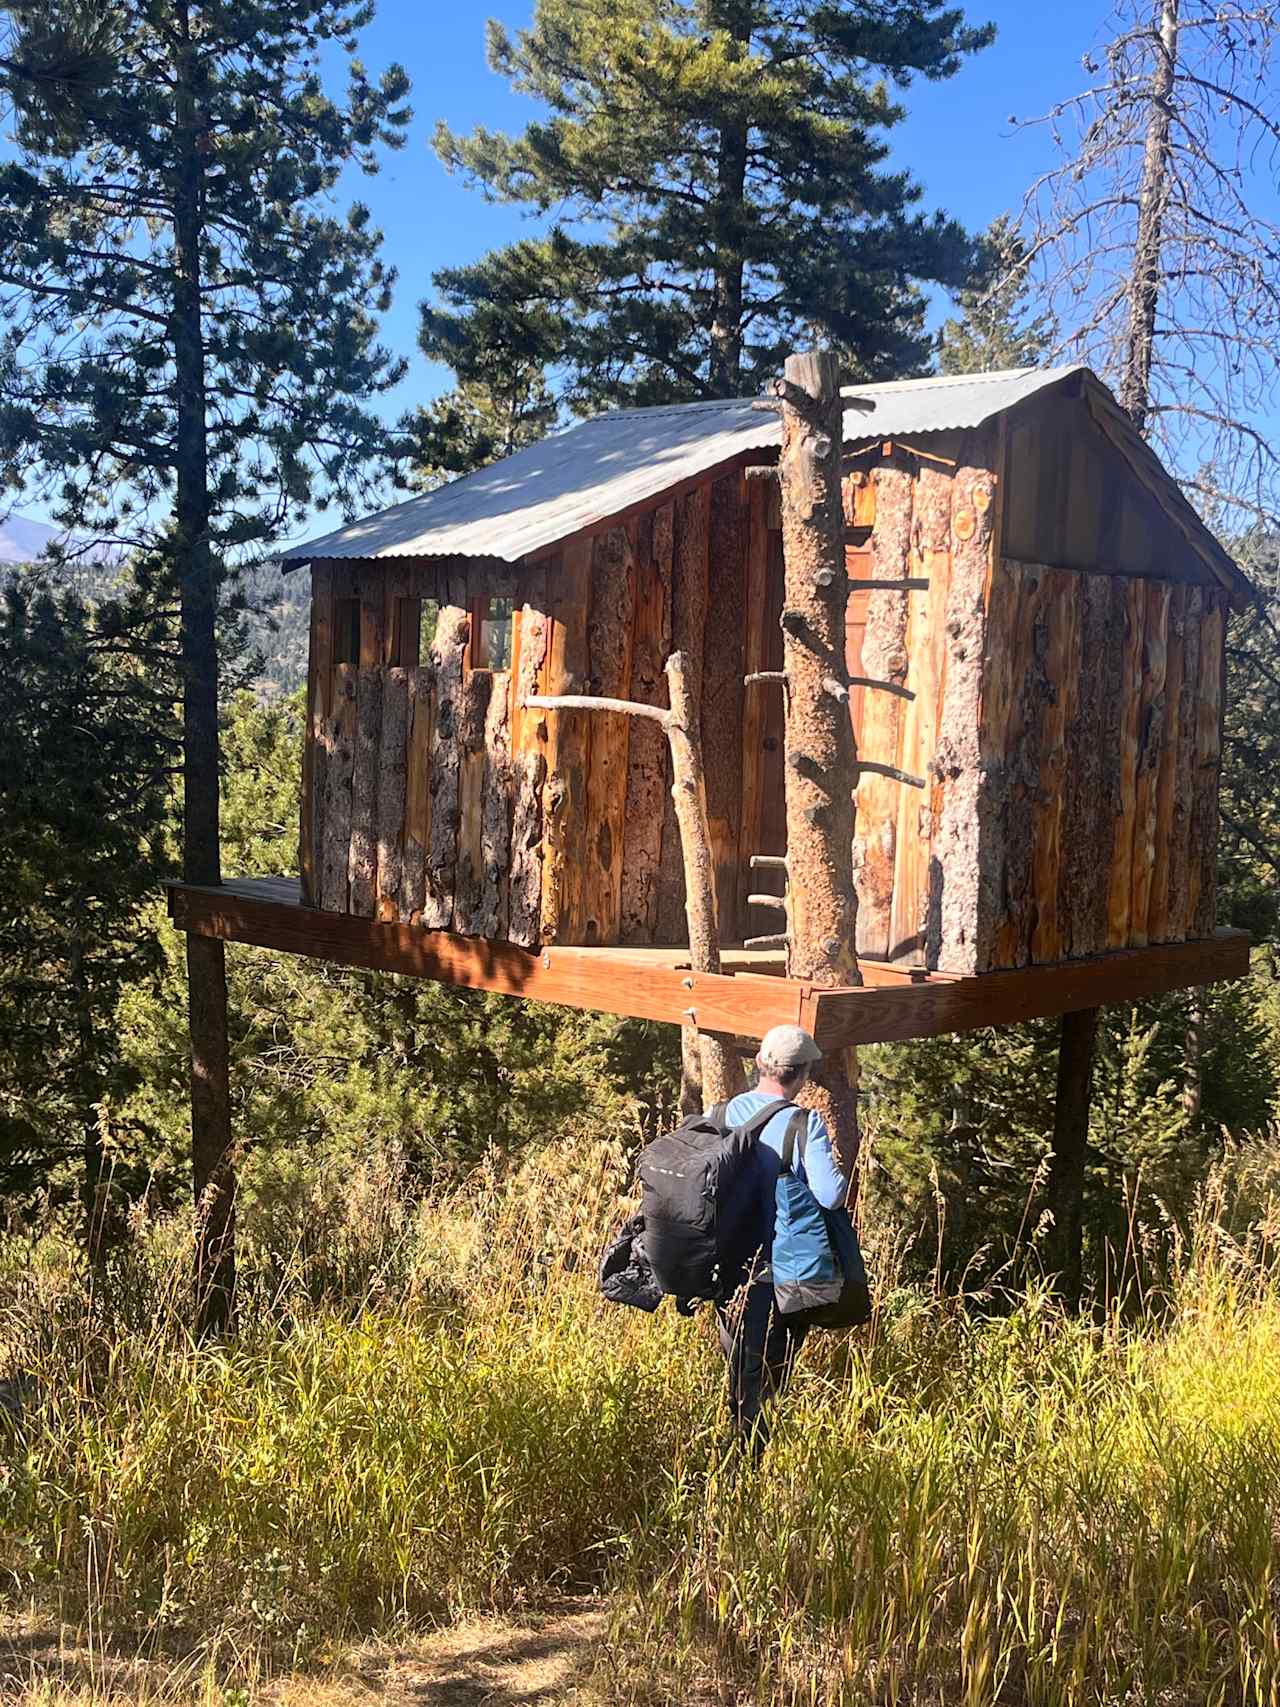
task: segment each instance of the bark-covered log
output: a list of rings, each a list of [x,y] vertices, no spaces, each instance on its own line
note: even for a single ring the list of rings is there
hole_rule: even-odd
[[[530,570],[525,603],[519,615],[516,637],[514,704],[511,729],[513,814],[509,892],[508,940],[529,948],[539,941],[542,879],[542,795],[546,764],[539,717],[523,710],[525,699],[540,689],[547,652],[549,619],[546,613],[546,569]]]
[[[1109,775],[1115,756],[1119,711],[1121,633],[1117,632],[1115,613],[1116,578],[1109,575],[1083,575],[1081,581],[1080,649],[1082,677],[1067,734],[1064,811],[1070,830],[1065,840],[1060,878],[1060,911],[1065,955],[1079,957],[1099,953],[1105,945],[1106,899],[1114,832]]]
[[[1064,821],[1064,805],[1067,786],[1066,755],[1067,735],[1080,685],[1081,662],[1080,641],[1081,599],[1080,577],[1070,571],[1049,571],[1046,578],[1050,616],[1045,644],[1045,674],[1049,689],[1042,702],[1042,762],[1032,820],[1034,916],[1028,956],[1033,964],[1053,963],[1066,957],[1067,945],[1059,904],[1061,871],[1070,828]]]
[[[1190,898],[1193,904],[1189,936],[1200,938],[1210,935],[1216,927],[1217,901],[1216,880],[1225,659],[1225,596],[1219,592],[1206,593],[1202,627],[1190,849],[1191,869]]]
[[[780,468],[785,575],[783,626],[787,697],[785,724],[788,888],[788,974],[823,986],[860,984],[856,947],[857,909],[852,870],[856,768],[853,733],[846,703],[826,690],[827,678],[845,679],[845,627],[847,586],[841,482],[842,410],[835,357],[822,353],[789,357],[784,369]],[[827,1058],[814,1088],[842,1163],[852,1169],[858,1145],[855,1092],[844,1057]]]
[[[1159,752],[1153,843],[1154,855],[1147,923],[1147,937],[1153,944],[1175,940],[1171,932],[1169,903],[1175,816],[1179,742],[1184,712],[1183,689],[1186,657],[1185,634],[1188,587],[1177,584],[1171,588],[1167,624],[1164,727]]]
[[[1116,820],[1116,832],[1110,875],[1107,914],[1107,948],[1127,947],[1131,921],[1132,884],[1138,765],[1140,744],[1143,659],[1143,634],[1146,610],[1145,583],[1136,579],[1127,581],[1122,596],[1124,645],[1121,680],[1121,713],[1119,731],[1119,785]]]
[[[490,706],[495,690],[495,676],[485,668],[468,672],[463,679],[456,741],[460,757],[458,783],[458,825],[452,930],[465,935],[482,935],[484,876],[482,845],[487,763],[486,732]]]
[[[323,843],[323,815],[331,732],[328,725],[332,664],[332,575],[328,564],[315,564],[311,572],[312,597],[308,663],[307,702],[300,837],[300,874],[303,903],[313,907],[321,906]]]
[[[322,906],[324,910],[346,913],[348,909],[352,783],[356,729],[356,671],[354,665],[340,664],[334,670],[333,705],[327,767],[323,845],[321,867]]]
[[[691,969],[712,974],[720,969],[713,854],[709,832],[703,764],[699,734],[697,703],[690,690],[688,666],[683,654],[675,652],[667,662],[666,671],[670,709],[668,729],[672,758],[672,794],[682,853]],[[700,1094],[705,1107],[727,1099],[745,1087],[742,1062],[730,1040],[709,1032],[699,1032],[698,1054],[701,1072]],[[696,1010],[691,1016],[691,1028],[697,1025]]]
[[[376,916],[385,922],[398,921],[403,867],[403,838],[406,801],[409,693],[407,668],[393,667],[387,669],[383,697],[383,720],[377,791],[377,833]]]
[[[407,775],[400,901],[400,918],[403,923],[420,922],[424,901],[427,852],[430,844],[431,801],[431,762],[433,741],[434,695],[432,670],[428,664],[408,670],[408,708]]]
[[[705,484],[674,502],[674,554],[672,608],[672,647],[685,657],[688,691],[696,708],[702,704],[702,665],[707,612],[710,487]],[[656,940],[661,943],[683,943],[686,929],[682,856],[673,803],[667,796],[659,870]]]
[[[1145,587],[1145,608],[1131,879],[1129,946],[1147,946],[1148,922],[1155,867],[1167,857],[1167,850],[1156,845],[1159,772],[1164,741],[1167,706],[1168,632],[1171,586],[1166,582],[1148,582]]]
[[[462,706],[463,659],[469,633],[468,612],[459,604],[440,607],[432,649],[432,673],[435,686],[435,697],[432,742],[430,846],[427,853],[422,922],[427,929],[451,929],[453,919],[459,818],[459,790],[460,762],[459,725]]]
[[[1190,587],[1187,592],[1184,633],[1182,710],[1178,729],[1175,762],[1174,806],[1169,846],[1169,930],[1173,941],[1183,941],[1193,932],[1190,897],[1191,845],[1194,793],[1196,731],[1200,689],[1200,669],[1204,598],[1202,588]]]
[[[508,934],[509,897],[508,890],[512,819],[512,786],[509,737],[510,681],[507,672],[497,672],[493,677],[483,737],[485,758],[480,831],[480,890],[473,921],[473,934],[492,939],[505,939]]]
[[[943,791],[932,870],[941,890],[931,906],[931,918],[936,918],[937,946],[930,945],[930,962],[947,971],[972,972],[981,969],[982,937],[991,930],[998,894],[989,845],[984,847],[980,832],[985,810],[980,739],[981,696],[986,626],[986,589],[989,576],[994,518],[994,485],[988,468],[964,464],[955,471],[952,499],[952,569],[947,608],[947,659],[935,773]]]

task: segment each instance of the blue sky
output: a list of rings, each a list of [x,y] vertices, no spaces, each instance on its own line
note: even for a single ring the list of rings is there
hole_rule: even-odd
[[[519,208],[492,204],[440,165],[429,143],[438,119],[464,131],[478,124],[518,131],[539,109],[513,92],[485,63],[485,23],[493,15],[514,29],[529,22],[534,0],[454,0],[378,0],[376,18],[361,38],[361,58],[373,73],[398,60],[411,76],[414,117],[404,149],[385,157],[381,171],[371,178],[353,171],[339,183],[338,202],[365,201],[384,234],[384,254],[400,273],[393,306],[383,324],[384,341],[410,361],[406,378],[380,405],[388,420],[447,388],[451,375],[417,352],[417,304],[430,290],[435,269],[469,261],[531,229]],[[975,230],[1017,205],[1030,180],[1053,158],[1046,129],[1017,130],[1008,119],[1035,116],[1082,84],[1081,56],[1098,38],[1109,15],[1109,0],[993,0],[965,8],[970,22],[994,21],[999,32],[994,46],[967,60],[957,76],[938,84],[917,80],[901,97],[909,117],[891,135],[890,167],[907,167],[924,189],[924,209],[942,208]],[[25,515],[45,517],[45,506],[35,499],[17,506]],[[320,516],[303,529],[312,535],[330,519]]]
[[[412,79],[414,118],[407,144],[373,179],[351,178],[350,192],[368,203],[385,234],[385,253],[401,274],[393,309],[385,323],[385,341],[411,358],[405,382],[385,401],[388,413],[429,398],[448,385],[449,375],[416,352],[417,302],[430,291],[430,274],[440,267],[468,261],[530,229],[520,209],[492,204],[442,168],[429,144],[439,118],[462,131],[479,124],[518,131],[539,109],[513,92],[485,64],[485,19],[493,15],[514,29],[529,21],[533,3],[424,5],[421,0],[379,0],[377,18],[362,39],[362,57],[372,71],[398,59]],[[892,164],[907,166],[924,188],[926,208],[941,207],[975,229],[1018,204],[1028,183],[1052,158],[1046,130],[1015,131],[1007,120],[1037,114],[1084,82],[1079,60],[1101,31],[1108,15],[1108,0],[998,0],[965,8],[971,22],[995,21],[999,32],[994,46],[968,60],[956,77],[936,85],[918,79],[902,97],[910,116],[892,135]]]

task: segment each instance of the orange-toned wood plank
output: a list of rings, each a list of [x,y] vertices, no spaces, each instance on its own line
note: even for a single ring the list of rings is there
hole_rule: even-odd
[[[740,473],[721,478],[712,486],[708,567],[708,617],[704,636],[701,711],[701,729],[709,830],[714,871],[718,923],[722,936],[738,936],[738,870],[741,818],[744,682],[745,581],[748,537],[747,481]]]
[[[868,772],[856,790],[854,856],[857,897],[857,955],[886,960],[890,954],[900,785],[888,778]],[[910,559],[915,478],[914,465],[903,459],[880,464],[876,470],[876,524],[872,538],[873,580],[897,582],[906,576]],[[907,674],[907,595],[899,590],[871,591],[862,646],[862,667],[867,676],[903,684]],[[863,698],[858,757],[893,766],[900,764],[904,701],[892,694],[871,692]]]
[[[546,763],[542,800],[543,851],[540,936],[543,941],[578,942],[582,937],[585,917],[583,885],[589,805],[585,794],[592,719],[588,713],[542,712]],[[565,549],[556,576],[547,584],[552,617],[543,691],[553,696],[586,692],[589,673],[588,633],[593,545],[590,538],[580,538]]]
[[[274,898],[259,899],[238,889],[174,885],[169,886],[169,913],[178,929],[226,940],[248,943],[341,965],[372,968],[591,1010],[632,1016],[757,1038],[775,1024],[798,1022],[802,983],[785,979],[704,974],[658,966],[638,965],[613,949],[553,946],[531,951],[510,944],[306,909]]]
[[[618,714],[599,713],[593,716],[586,776],[587,827],[583,881],[583,943],[615,944],[619,937],[628,768],[632,718]],[[622,526],[597,537],[594,543],[588,645],[590,665],[587,691],[594,697],[627,700],[630,696],[635,615],[636,571],[633,533]]]
[[[749,862],[752,855],[765,852],[762,836],[764,771],[764,738],[769,696],[779,691],[774,683],[755,683],[745,688],[742,733],[741,828],[738,852],[738,916],[747,935],[771,934],[777,927],[777,917],[772,909],[747,910],[747,895],[757,887]],[[767,647],[769,540],[766,483],[758,479],[748,482],[749,511],[746,565],[744,675],[767,670]],[[783,893],[783,884],[767,880],[781,874],[761,872],[758,893]]]
[[[1147,996],[1246,974],[1250,939],[1240,931],[1221,931],[1203,941],[1122,951],[1076,962],[973,976],[896,980],[858,989],[822,990],[786,977],[710,975],[659,965],[636,965],[633,951],[574,947],[529,951],[506,944],[308,909],[296,904],[297,887],[286,880],[244,880],[218,888],[168,884],[169,914],[177,928],[200,935],[251,944],[342,965],[373,968],[598,1011],[629,1015],[758,1038],[773,1025],[809,1018],[817,1039],[828,1051],[864,1042],[890,1041],[983,1027]]]
[[[950,474],[925,463],[918,471],[912,553],[907,570],[912,577],[928,579],[928,589],[908,594],[908,666],[906,684],[915,695],[903,714],[901,765],[909,773],[927,778],[935,754],[945,652],[945,616],[950,566]],[[915,960],[922,957],[927,916],[933,809],[930,789],[898,788],[898,811],[889,958]]]
[[[1246,975],[1249,963],[1249,938],[1245,932],[1221,931],[1200,941],[1123,950],[1081,960],[899,986],[811,992],[812,1032],[825,1051],[867,1043],[904,1040],[1015,1023],[1106,1004],[1140,1000],[1173,990]]]

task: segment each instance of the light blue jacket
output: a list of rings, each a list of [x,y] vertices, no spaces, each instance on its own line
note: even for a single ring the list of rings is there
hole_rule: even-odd
[[[755,1152],[755,1164],[750,1177],[743,1182],[743,1189],[751,1191],[758,1201],[760,1248],[767,1253],[772,1245],[775,1209],[775,1192],[787,1128],[795,1110],[782,1109],[765,1125]],[[809,1110],[804,1161],[800,1160],[798,1145],[792,1171],[807,1184],[820,1205],[830,1210],[845,1204],[849,1181],[837,1164],[826,1125],[816,1111]],[[726,1107],[726,1120],[734,1127],[742,1125],[774,1099],[758,1091],[747,1091],[732,1099]]]

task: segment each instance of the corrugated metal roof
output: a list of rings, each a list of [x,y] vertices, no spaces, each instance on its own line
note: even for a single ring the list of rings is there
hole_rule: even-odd
[[[781,430],[777,414],[748,400],[664,406],[605,414],[550,437],[495,464],[281,554],[287,564],[319,558],[368,558],[469,556],[518,561],[734,459],[743,452],[777,446]],[[976,426],[1080,370],[1073,366],[1051,370],[1019,369],[983,375],[911,380],[849,388],[845,427],[846,442]]]

